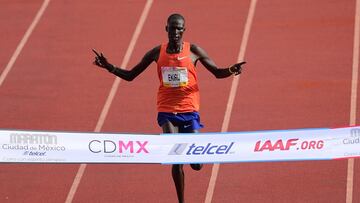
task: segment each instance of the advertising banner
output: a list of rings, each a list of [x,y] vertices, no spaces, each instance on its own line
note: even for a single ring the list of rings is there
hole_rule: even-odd
[[[248,162],[287,161],[340,159],[354,157],[360,157],[360,127],[348,127],[332,129],[312,129],[244,132],[220,133],[176,134],[147,135],[139,134],[86,133],[70,132],[19,131],[13,130],[0,130],[0,162],[5,163],[159,163],[163,164],[188,163],[225,163]]]
[[[360,127],[356,128],[320,129],[289,130],[279,131],[265,131],[241,133],[208,134],[204,134],[196,136],[176,136],[171,146],[164,163],[205,163],[254,162],[310,160],[327,160],[354,157],[360,157]]]

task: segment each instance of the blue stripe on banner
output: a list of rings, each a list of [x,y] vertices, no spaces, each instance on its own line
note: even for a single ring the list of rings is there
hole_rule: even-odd
[[[325,161],[334,160],[336,159],[326,158],[321,159],[315,158],[309,158],[307,159],[288,159],[270,160],[247,160],[231,161],[213,162],[173,162],[161,163],[164,165],[183,164],[222,164],[227,164],[244,163],[255,163],[274,162],[288,162],[307,161]],[[353,156],[352,158],[354,158]]]
[[[292,129],[274,130],[265,130],[251,131],[233,132],[208,132],[190,133],[163,133],[159,135],[167,136],[182,135],[186,136],[190,135],[190,136],[195,134],[196,135],[218,135],[237,134],[253,134],[264,133],[271,132],[269,133],[278,132],[286,132],[305,131],[311,131],[322,130],[331,129],[329,128],[302,128],[298,129]]]

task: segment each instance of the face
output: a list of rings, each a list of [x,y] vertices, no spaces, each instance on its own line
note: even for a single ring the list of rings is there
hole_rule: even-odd
[[[166,27],[166,31],[168,32],[168,36],[169,42],[175,43],[180,42],[182,41],[182,37],[185,30],[185,27],[184,22],[182,19],[178,18],[172,18],[168,23]]]

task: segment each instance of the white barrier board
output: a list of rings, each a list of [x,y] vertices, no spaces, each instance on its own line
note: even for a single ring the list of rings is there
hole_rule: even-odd
[[[289,161],[298,160],[325,160],[355,157],[360,157],[360,127],[348,127],[332,129],[314,129],[246,132],[232,133],[210,133],[188,134],[164,134],[159,136],[153,135],[125,134],[93,133],[57,132],[0,130],[0,162],[5,163],[160,163],[164,164],[183,163],[220,163],[243,162]]]

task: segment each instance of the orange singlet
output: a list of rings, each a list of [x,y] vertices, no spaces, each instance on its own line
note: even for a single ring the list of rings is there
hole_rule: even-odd
[[[197,82],[197,77],[194,64],[192,62],[190,48],[190,43],[184,41],[182,52],[174,54],[170,54],[166,53],[167,43],[164,43],[161,45],[159,58],[157,62],[157,69],[160,82],[157,98],[157,106],[158,112],[179,113],[199,111],[199,90]]]

